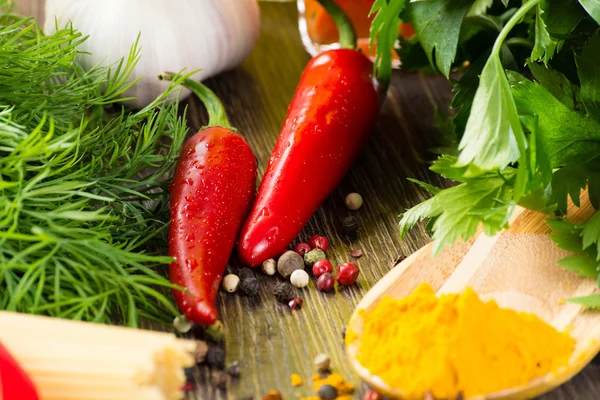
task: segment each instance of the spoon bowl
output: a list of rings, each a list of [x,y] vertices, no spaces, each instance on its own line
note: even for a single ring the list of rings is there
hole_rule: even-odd
[[[401,388],[391,387],[360,364],[356,357],[360,342],[363,321],[357,310],[372,310],[384,296],[399,298],[409,295],[421,282],[427,282],[438,294],[462,292],[466,286],[472,287],[484,301],[494,299],[501,306],[535,314],[560,331],[567,329],[575,341],[575,348],[568,364],[549,374],[533,379],[526,386],[507,388],[498,392],[473,397],[469,399],[520,399],[534,397],[546,392],[568,380],[583,368],[600,350],[600,312],[584,309],[581,305],[565,302],[568,298],[588,295],[598,292],[596,280],[582,277],[557,265],[558,260],[571,254],[558,248],[548,236],[551,230],[545,222],[547,215],[517,207],[511,218],[510,228],[492,237],[488,237],[480,232],[471,240],[451,246],[432,258],[432,243],[428,244],[397,265],[372,288],[359,303],[348,324],[348,329],[356,334],[351,342],[346,342],[346,352],[353,367],[361,377],[379,392],[392,398],[404,399]],[[590,218],[595,211],[587,200],[587,193],[583,192],[581,206],[577,208],[570,204],[567,219],[572,222],[583,222]]]

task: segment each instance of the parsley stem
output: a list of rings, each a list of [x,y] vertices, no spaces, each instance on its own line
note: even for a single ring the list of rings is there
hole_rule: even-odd
[[[531,0],[526,3],[522,5],[514,15],[510,18],[497,37],[492,50],[492,55],[499,55],[502,45],[507,36],[510,32],[532,8],[539,4],[540,0]]]
[[[192,91],[202,102],[207,109],[209,120],[208,126],[220,126],[225,128],[232,129],[232,127],[222,103],[218,97],[213,91],[203,84],[187,78],[182,81],[181,85]],[[176,74],[169,72],[164,72],[158,75],[158,79],[170,81],[175,78]]]
[[[341,8],[332,0],[318,0],[318,1],[332,18],[337,26],[339,33],[339,42],[341,48],[346,48],[355,49],[357,41],[356,34],[352,23]]]

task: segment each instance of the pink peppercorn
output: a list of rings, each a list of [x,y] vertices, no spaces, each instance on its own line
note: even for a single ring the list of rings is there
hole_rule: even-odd
[[[330,261],[326,259],[320,259],[314,263],[312,269],[313,275],[317,278],[324,274],[325,273],[330,273],[334,270]]]
[[[330,273],[324,273],[318,278],[317,282],[317,286],[319,290],[324,291],[330,291],[334,286],[335,280],[332,274]]]
[[[337,273],[337,282],[343,286],[348,286],[354,284],[358,278],[359,274],[359,270],[355,263],[346,262],[338,266]]]
[[[383,400],[384,398],[383,396],[374,390],[370,390],[366,392],[364,396],[364,400]]]
[[[302,307],[303,303],[303,299],[301,298],[296,297],[289,301],[288,306],[289,306],[291,310],[300,310]]]
[[[313,235],[309,240],[309,244],[312,249],[316,249],[315,248],[319,249],[323,251],[327,251],[329,247],[329,243],[328,239],[324,236],[318,235]]]
[[[303,242],[295,245],[294,249],[294,253],[295,252],[302,256],[302,257],[311,250],[311,246],[308,244]]]

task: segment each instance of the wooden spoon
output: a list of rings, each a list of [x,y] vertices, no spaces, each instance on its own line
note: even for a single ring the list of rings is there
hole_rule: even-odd
[[[552,231],[545,222],[547,215],[517,207],[513,214],[509,229],[493,237],[480,234],[467,242],[455,244],[432,259],[432,244],[428,244],[397,265],[365,295],[350,318],[349,328],[357,334],[354,341],[346,344],[346,351],[353,367],[361,377],[380,393],[393,398],[403,398],[402,389],[391,387],[372,374],[357,361],[356,356],[362,330],[362,319],[356,310],[362,309],[371,310],[383,296],[398,298],[408,295],[422,282],[428,282],[437,293],[460,292],[467,286],[473,287],[483,300],[494,299],[502,306],[536,314],[559,330],[569,327],[575,342],[574,352],[568,364],[555,372],[532,380],[526,386],[509,388],[495,393],[475,397],[471,399],[521,399],[537,396],[565,382],[582,369],[600,351],[600,312],[585,310],[579,305],[562,301],[571,297],[588,295],[598,291],[596,281],[589,278],[583,278],[558,266],[556,261],[570,254],[558,248],[547,235]],[[584,222],[595,213],[584,190],[581,197],[582,203],[580,209],[570,204],[567,219],[573,222]]]

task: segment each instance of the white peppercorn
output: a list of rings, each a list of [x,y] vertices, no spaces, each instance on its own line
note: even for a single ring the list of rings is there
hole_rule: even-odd
[[[321,353],[316,356],[314,360],[315,365],[318,371],[322,372],[327,371],[330,369],[330,359],[328,355],[324,353]]]
[[[184,315],[181,315],[174,318],[173,325],[176,330],[181,333],[187,333],[192,327],[193,323],[187,319]]]
[[[362,196],[360,194],[356,193],[351,193],[346,196],[345,200],[345,204],[348,209],[353,210],[357,210],[362,206],[363,202]]]
[[[309,276],[305,270],[296,270],[291,274],[290,279],[290,283],[291,281],[292,285],[298,288],[302,288],[307,286],[309,282]]]
[[[237,275],[233,274],[228,274],[223,278],[222,283],[222,287],[224,291],[231,293],[235,292],[238,288],[240,283],[240,279]]]
[[[274,275],[276,271],[276,261],[273,259],[269,259],[265,261],[264,261],[261,268],[262,268],[263,273],[270,276]]]

